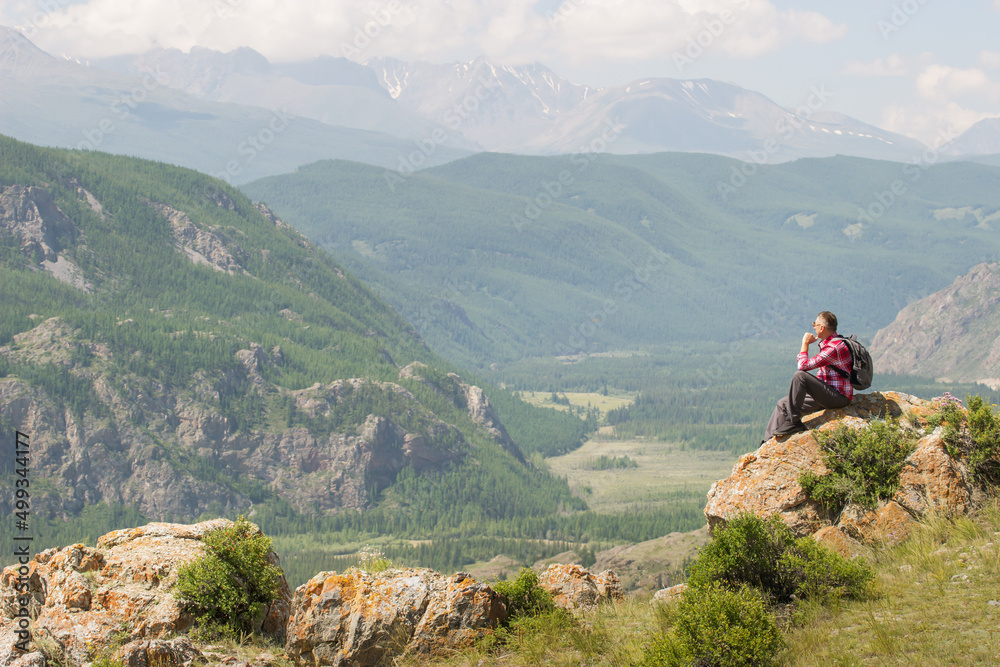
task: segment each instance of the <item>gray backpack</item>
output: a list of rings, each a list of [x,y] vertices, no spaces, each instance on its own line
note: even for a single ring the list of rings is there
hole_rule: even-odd
[[[867,349],[852,334],[849,338],[838,334],[836,337],[846,343],[852,357],[852,368],[849,374],[845,371],[835,366],[831,366],[838,374],[845,378],[849,378],[852,387],[856,390],[862,390],[867,389],[871,386],[873,377],[873,362]]]

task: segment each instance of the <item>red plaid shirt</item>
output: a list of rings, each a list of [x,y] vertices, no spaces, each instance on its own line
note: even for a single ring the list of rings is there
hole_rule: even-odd
[[[797,359],[798,369],[805,371],[820,368],[815,377],[832,387],[849,399],[853,399],[854,391],[849,379],[838,374],[831,366],[835,366],[845,371],[849,374],[852,368],[852,360],[850,351],[846,343],[838,338],[832,337],[819,341],[819,353],[810,358],[806,352],[800,352]]]

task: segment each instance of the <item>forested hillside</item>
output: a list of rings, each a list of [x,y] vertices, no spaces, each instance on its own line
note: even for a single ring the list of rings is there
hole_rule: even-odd
[[[714,156],[677,154],[635,156],[583,155],[544,158],[483,154],[403,177],[393,172],[347,162],[323,162],[243,187],[253,199],[267,202],[292,224],[343,262],[398,308],[437,351],[469,367],[503,364],[525,358],[628,350],[705,341],[728,342],[810,320],[819,310],[833,310],[856,331],[869,335],[892,320],[904,305],[944,286],[974,265],[1000,253],[1000,238],[991,217],[1000,210],[1000,169],[973,163],[903,164],[840,157],[760,166]]]
[[[494,405],[425,346],[413,328],[383,301],[292,228],[223,183],[182,168],[101,154],[43,149],[0,137],[0,438],[12,443],[15,429],[31,437],[31,522],[40,546],[90,537],[141,519],[191,520],[207,516],[249,514],[271,534],[349,531],[349,536],[398,534],[420,539],[448,536],[433,559],[462,561],[468,558],[467,536],[573,539],[605,520],[583,512],[586,504],[571,496],[565,483],[525,462],[524,453],[573,448],[591,426],[576,417],[525,405],[496,387],[486,387]],[[687,526],[698,511],[693,505],[670,517],[635,517],[629,529],[643,537]],[[14,505],[14,458],[3,458],[1,509],[7,517]]]

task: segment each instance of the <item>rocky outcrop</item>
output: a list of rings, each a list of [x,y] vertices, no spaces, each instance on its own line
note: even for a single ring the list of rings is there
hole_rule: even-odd
[[[595,575],[577,564],[552,564],[539,578],[539,586],[550,593],[556,606],[569,611],[586,611],[602,603],[621,600],[624,596],[618,576],[614,572],[607,570]]]
[[[74,222],[57,206],[50,193],[45,188],[16,185],[0,188],[0,236],[11,236],[17,244],[21,253],[34,264],[41,267],[61,281],[84,291],[90,291],[92,287],[83,276],[78,266],[60,252],[82,237]],[[89,202],[94,197],[80,187],[79,196]],[[77,252],[87,252],[81,247]]]
[[[51,517],[71,516],[86,506],[102,502],[127,504],[151,518],[170,516],[192,520],[214,505],[227,513],[249,512],[250,500],[230,484],[192,472],[192,463],[253,481],[307,513],[368,507],[374,494],[391,484],[402,469],[411,467],[418,473],[443,471],[467,457],[469,448],[461,431],[430,413],[410,392],[397,384],[357,379],[340,380],[293,391],[276,386],[266,378],[283,371],[284,353],[276,346],[269,355],[262,346],[252,342],[234,354],[240,366],[228,375],[197,373],[186,387],[173,387],[122,372],[106,345],[88,340],[60,318],[50,318],[15,336],[11,345],[0,347],[0,355],[13,365],[12,372],[0,380],[0,420],[30,435],[33,474],[52,483],[31,499],[34,512]],[[19,378],[16,367],[55,365],[92,390],[93,402],[82,417],[60,397]],[[270,405],[282,405],[280,416],[251,430],[221,412],[220,395],[242,385],[247,393],[270,394]],[[359,414],[354,422],[339,416],[372,397],[410,417],[419,428],[404,429],[390,416]],[[0,509],[11,506],[13,489],[0,489]],[[126,319],[117,326],[134,326]]]
[[[957,278],[952,285],[905,307],[891,324],[877,333],[871,344],[871,352],[876,367],[881,372],[912,374],[958,381],[981,382],[995,388],[1000,387],[1000,341],[995,332],[1000,319],[1000,264],[978,264],[966,275]]]
[[[194,224],[186,214],[165,204],[154,203],[150,205],[168,220],[177,245],[194,263],[207,265],[218,271],[230,274],[246,273],[242,265],[248,260],[248,254],[235,242],[217,230],[206,230]]]
[[[21,252],[39,262],[43,260],[55,261],[60,250],[71,242],[76,232],[73,222],[60,210],[47,190],[38,187],[10,186],[0,189],[0,231],[12,236],[17,240]]]
[[[163,664],[184,664],[191,653],[184,643],[163,644],[151,641],[191,629],[194,620],[172,593],[179,567],[202,556],[205,549],[202,539],[207,532],[229,525],[229,520],[219,519],[192,525],[153,523],[139,528],[115,531],[99,538],[96,548],[78,544],[37,554],[23,571],[14,566],[4,569],[0,578],[0,612],[6,626],[26,608],[31,620],[32,635],[36,646],[43,646],[66,664],[85,664],[109,650],[113,642],[121,643],[123,631],[127,640],[140,643],[121,655],[130,664],[139,664],[150,655],[175,656],[177,660]],[[261,622],[261,631],[282,641],[290,609],[291,595],[283,576],[279,599],[269,608]],[[9,636],[3,635],[0,656],[13,654]],[[27,591],[18,591],[18,584],[26,581]],[[272,562],[279,565],[277,554],[271,553]]]
[[[159,640],[143,640],[130,642],[114,653],[114,659],[118,660],[123,667],[188,667],[204,656],[187,637],[178,637],[169,641]]]
[[[939,428],[928,434],[924,434],[928,416],[938,411],[941,406],[904,394],[888,392],[859,395],[846,409],[822,411],[806,417],[804,421],[811,430],[788,437],[772,438],[753,453],[742,455],[729,478],[715,482],[709,491],[705,514],[710,527],[714,527],[743,512],[751,512],[763,517],[778,516],[799,536],[813,534],[842,553],[854,553],[861,542],[899,542],[908,535],[917,518],[931,510],[949,514],[962,514],[969,510],[981,492],[976,489],[964,464],[948,455]],[[896,495],[873,510],[850,504],[839,516],[831,516],[817,503],[807,497],[798,480],[803,473],[810,472],[818,476],[828,473],[816,435],[841,426],[861,428],[874,418],[885,416],[898,418],[906,414],[901,424],[921,434],[900,475],[900,487]]]
[[[462,572],[449,577],[424,569],[403,569],[373,574],[358,570],[350,570],[343,574],[321,572],[295,591],[287,635],[286,652],[296,663],[312,665],[374,665],[401,654],[437,655],[469,646],[508,617],[503,598],[486,585],[476,582]]]
[[[456,373],[448,373],[434,382],[429,379],[429,366],[420,362],[413,362],[401,370],[399,374],[400,379],[412,379],[421,383],[441,394],[459,408],[467,411],[473,422],[480,425],[492,436],[494,440],[515,457],[522,464],[526,463],[523,453],[507,432],[481,387],[467,384]]]

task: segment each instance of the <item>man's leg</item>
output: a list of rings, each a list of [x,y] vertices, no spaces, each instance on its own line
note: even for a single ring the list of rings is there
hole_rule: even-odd
[[[767,425],[764,437],[765,442],[773,437],[774,433],[784,427],[792,423],[788,414],[788,396],[780,398],[777,403]]]
[[[842,408],[847,406],[850,402],[848,398],[835,389],[805,371],[798,371],[793,375],[787,399],[788,413],[793,423],[800,423],[802,415],[822,409]]]

